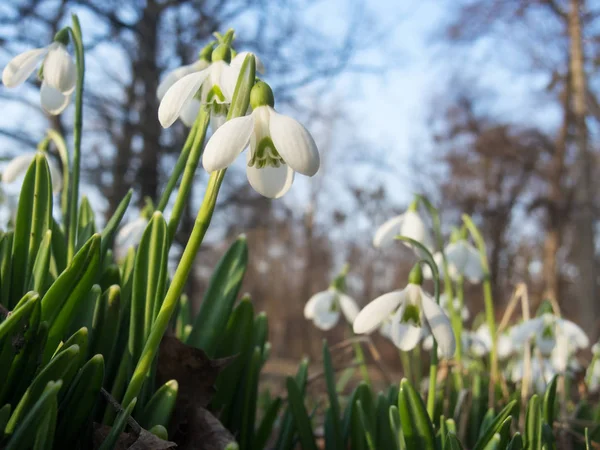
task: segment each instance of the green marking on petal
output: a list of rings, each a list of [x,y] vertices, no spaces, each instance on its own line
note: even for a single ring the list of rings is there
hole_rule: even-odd
[[[248,164],[249,168],[253,166],[258,168],[271,167],[279,168],[284,162],[283,159],[279,154],[271,138],[267,136],[261,139],[253,153]]]
[[[401,319],[401,322],[408,323],[412,322],[418,326],[422,325],[421,324],[420,317],[420,311],[418,307],[414,305],[410,304],[406,306]]]

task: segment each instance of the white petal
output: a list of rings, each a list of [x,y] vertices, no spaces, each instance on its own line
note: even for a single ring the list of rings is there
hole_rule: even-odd
[[[6,166],[2,174],[2,181],[5,183],[11,183],[15,181],[22,176],[24,176],[27,170],[36,156],[37,152],[28,152],[12,159]]]
[[[359,334],[367,334],[372,332],[380,326],[400,304],[406,297],[404,290],[400,290],[384,294],[371,302],[362,309],[354,321],[353,326],[354,333]]]
[[[256,71],[264,75],[265,69],[263,63],[257,55],[251,52],[244,51],[237,54],[232,60],[230,66],[236,68],[240,69],[246,57],[246,56],[250,54],[254,56],[256,64]]]
[[[400,322],[406,305],[403,303],[393,317],[391,323],[392,323],[391,330],[391,337],[393,342],[399,350],[408,351],[414,349],[423,336],[422,328],[411,324]]]
[[[510,337],[514,345],[518,347],[524,344],[536,334],[538,333],[538,331],[543,329],[544,325],[543,318],[542,317],[538,317],[525,321],[512,327],[510,331]]]
[[[194,97],[208,76],[210,69],[206,69],[199,72],[195,72],[187,75],[182,78],[175,83],[168,89],[160,103],[158,112],[159,120],[164,129],[171,126],[179,116],[183,108],[188,100]]]
[[[227,118],[225,114],[217,114],[211,113],[210,120],[211,130],[212,128],[213,133],[218,129],[226,122]]]
[[[304,317],[309,320],[314,318],[317,307],[321,302],[327,302],[331,303],[333,300],[333,295],[331,291],[327,290],[328,291],[322,291],[317,293],[310,298],[306,304],[304,310]]]
[[[474,283],[478,283],[482,281],[484,276],[484,272],[481,260],[481,257],[477,249],[471,246],[469,246],[467,262],[464,269],[464,275],[470,282]]]
[[[327,311],[317,311],[313,320],[314,325],[323,331],[327,331],[331,329],[339,322],[340,312],[336,310],[329,310]]]
[[[503,335],[498,336],[497,348],[498,356],[501,360],[506,358],[510,356],[514,352],[514,348],[511,340],[507,335],[501,334]]]
[[[377,230],[374,236],[373,241],[373,246],[377,248],[386,247],[390,245],[394,242],[394,237],[399,235],[400,229],[402,224],[404,220],[404,214],[397,216],[392,218],[383,223]]]
[[[447,245],[445,249],[445,253],[448,263],[454,265],[460,273],[464,273],[465,267],[468,261],[469,255],[468,249],[464,240],[460,240],[460,241]]]
[[[22,83],[32,74],[36,67],[43,59],[48,52],[48,48],[40,48],[38,49],[33,49],[20,54],[12,59],[3,70],[2,79],[2,83],[7,87],[12,88]]]
[[[456,345],[454,333],[449,319],[446,315],[441,307],[430,297],[426,293],[422,293],[421,300],[421,306],[429,327],[438,344],[438,347],[444,357],[449,358],[454,355]]]
[[[260,169],[250,165],[246,169],[247,177],[250,184],[257,192],[266,197],[274,199],[282,197],[291,188],[294,178],[294,171],[283,163],[279,168],[271,167],[267,167]],[[247,152],[247,160],[250,161],[251,157],[250,152]]]
[[[219,128],[211,137],[206,145],[203,156],[203,167],[209,172],[223,169],[229,166],[248,145],[254,126],[254,117],[251,115],[236,118],[228,121]]]
[[[312,176],[316,174],[320,165],[320,159],[318,150],[313,138],[303,125],[291,118],[276,112],[269,107],[270,112],[269,131],[274,144],[277,151],[286,163],[295,171],[308,176]]]
[[[554,349],[551,354],[551,360],[553,368],[559,373],[564,373],[567,368],[570,355],[569,348],[569,342],[565,339],[559,339]]]
[[[558,319],[557,322],[562,332],[565,336],[571,348],[577,349],[581,349],[589,347],[589,339],[586,333],[575,323],[565,319]]]
[[[43,109],[52,115],[59,115],[68,105],[71,98],[71,94],[64,94],[49,85],[44,81],[41,86],[40,93],[40,98]]]
[[[75,88],[77,73],[75,64],[63,44],[53,44],[50,49],[43,63],[43,78],[45,83],[64,94],[70,94]]]
[[[427,248],[432,248],[432,239],[430,234],[419,214],[415,211],[408,211],[404,214],[404,218],[400,230],[400,234],[410,238],[422,244]],[[406,244],[410,246],[407,242]]]
[[[438,271],[439,278],[443,280],[444,276],[443,265],[443,257],[441,252],[436,252],[433,256],[434,261],[436,264]],[[423,264],[422,268],[424,279],[432,279],[433,275],[431,269],[428,264]]]
[[[338,298],[340,307],[341,310],[348,323],[352,325],[359,313],[359,309],[357,304],[355,300],[346,294],[340,293]]]
[[[220,88],[224,95],[227,103],[231,103],[235,89],[239,75],[241,66],[238,68],[234,68],[224,63],[220,71],[220,75],[218,83]]]
[[[139,217],[134,220],[126,224],[120,229],[115,238],[115,249],[118,257],[124,257],[130,247],[138,245],[141,239],[148,222],[147,218]]]
[[[188,127],[192,127],[199,113],[201,107],[201,103],[195,98],[191,98],[184,104],[179,116],[183,123]]]
[[[199,71],[207,67],[200,67],[196,64],[182,66],[170,71],[159,85],[157,89],[157,97],[160,101],[162,99],[170,87],[183,77],[191,73]]]

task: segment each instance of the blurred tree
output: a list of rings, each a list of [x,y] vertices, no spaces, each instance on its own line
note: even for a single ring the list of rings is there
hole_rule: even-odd
[[[600,312],[600,304],[596,299],[596,249],[594,232],[597,216],[593,195],[593,179],[595,172],[594,142],[589,142],[588,111],[598,120],[597,80],[592,69],[597,59],[598,48],[592,44],[598,40],[597,24],[600,10],[587,8],[581,0],[524,0],[520,2],[464,0],[454,4],[454,14],[448,21],[443,39],[456,50],[464,50],[467,44],[480,43],[493,51],[488,52],[488,58],[519,75],[529,76],[535,74],[548,80],[545,92],[541,92],[540,103],[549,114],[559,108],[561,117],[548,141],[552,141],[539,156],[537,170],[541,183],[537,183],[529,200],[528,213],[540,213],[545,234],[542,259],[543,267],[544,296],[560,300],[568,292],[561,289],[561,275],[572,279],[579,308],[579,320],[589,332],[597,333],[596,318]],[[568,274],[569,260],[575,262],[578,270],[575,279],[572,271]],[[547,129],[552,120],[548,118],[541,126]],[[568,255],[568,259],[559,261],[561,253]],[[566,239],[575,233],[577,239]],[[531,126],[537,126],[536,122],[530,120]]]

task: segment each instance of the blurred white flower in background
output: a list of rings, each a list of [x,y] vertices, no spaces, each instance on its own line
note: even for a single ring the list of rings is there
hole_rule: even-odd
[[[3,84],[10,88],[15,87],[26,81],[35,70],[37,66],[41,65],[42,84],[40,91],[41,106],[49,113],[53,115],[60,114],[68,105],[76,84],[77,74],[75,63],[63,44],[55,41],[48,46],[27,51],[18,55],[11,60],[3,70],[2,79]]]
[[[352,325],[359,311],[358,305],[354,299],[333,287],[317,293],[310,298],[306,304],[304,310],[304,316],[307,320],[311,320],[315,326],[322,330],[330,330],[337,324],[342,314],[347,322]]]
[[[34,152],[27,152],[12,159],[4,168],[2,172],[2,182],[6,184],[11,184],[17,182],[21,182],[26,173],[37,154],[42,152],[32,151]],[[61,172],[55,164],[52,159],[44,155],[48,164],[49,168],[53,192],[56,193],[60,192],[63,186],[63,181]]]
[[[127,223],[120,228],[115,238],[115,257],[119,260],[125,258],[130,248],[135,247],[140,243],[143,234],[148,223],[148,219],[144,217],[139,217]]]

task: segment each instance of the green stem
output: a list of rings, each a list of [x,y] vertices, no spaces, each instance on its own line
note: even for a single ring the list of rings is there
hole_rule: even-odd
[[[437,350],[438,346],[434,338],[434,343],[431,352],[431,357],[429,379],[429,388],[427,400],[427,411],[433,423],[434,421],[435,406],[436,396],[437,383],[438,361]]]
[[[74,255],[76,242],[78,214],[77,215],[79,194],[81,147],[83,104],[84,74],[85,70],[84,51],[81,30],[78,18],[73,13],[72,18],[72,26],[69,30],[75,48],[76,58],[77,78],[75,94],[75,112],[73,137],[74,141],[72,167],[71,168],[71,180],[69,194],[68,213],[64,223],[68,224],[66,231],[68,243],[67,252],[67,259],[69,263]]]
[[[184,169],[193,144],[197,128],[197,124],[198,120],[196,120],[189,132],[182,150],[167,183],[156,208],[157,211],[163,212],[167,205],[178,180]]]
[[[202,107],[195,122],[196,130],[190,152],[185,165],[185,169],[182,179],[168,224],[168,234],[169,242],[172,242],[178,227],[190,193],[192,188],[197,167],[203,151],[203,145],[209,123],[210,113],[206,108]]]
[[[405,351],[399,350],[399,354],[401,361],[402,366],[404,373],[404,377],[412,383],[413,383],[412,369],[412,365],[410,359],[410,355]]]
[[[56,147],[58,153],[61,160],[63,181],[63,188],[61,194],[61,211],[64,218],[68,215],[69,185],[69,157],[66,143],[62,135],[55,130],[49,129],[47,133],[48,138],[53,142]]]
[[[354,342],[353,346],[357,363],[359,364],[360,369],[363,380],[371,387],[371,382],[363,350],[360,342]]]
[[[468,215],[463,215],[463,220],[478,248],[484,276],[483,288],[486,322],[488,326],[492,342],[490,354],[490,362],[491,376],[489,392],[489,405],[494,405],[495,385],[498,379],[497,339],[497,334],[493,301],[491,280],[487,256],[487,252],[484,239],[476,226],[472,220]]]
[[[194,263],[195,258],[210,223],[215,207],[218,194],[226,169],[211,173],[205,195],[189,239],[155,322],[152,328],[121,404],[129,404],[133,399],[138,397],[155,358],[163,336],[169,325],[171,317],[176,307]]]
[[[421,370],[422,372],[421,359],[421,348],[419,344],[411,351],[411,356],[412,364],[414,368],[414,384],[417,389],[421,388],[420,387],[422,375]]]
[[[461,390],[463,386],[462,373],[462,354],[463,356],[462,339],[463,326],[462,317],[462,312],[464,308],[464,278],[461,274],[456,281],[456,287],[458,303],[458,311],[454,307],[454,302],[452,301],[449,303],[451,310],[455,312],[453,319],[453,327],[455,331],[456,341],[456,349],[455,358],[458,368],[458,372],[462,375],[456,379],[458,386]]]

